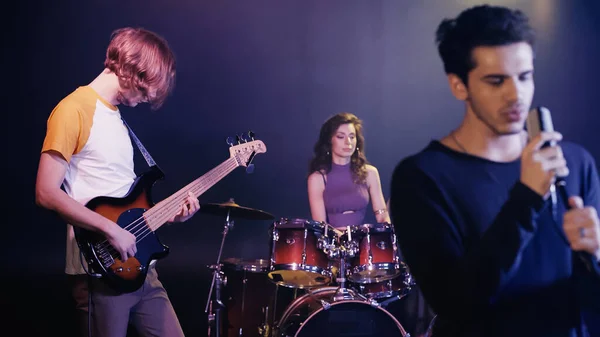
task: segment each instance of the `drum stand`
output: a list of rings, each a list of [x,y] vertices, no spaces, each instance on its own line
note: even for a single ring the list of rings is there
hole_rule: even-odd
[[[339,269],[339,273],[340,277],[337,279],[340,285],[333,297],[333,301],[354,300],[355,296],[351,294],[348,288],[346,288],[346,258],[349,257],[351,258],[355,256],[358,251],[358,247],[356,242],[352,241],[350,233],[350,227],[348,227],[347,232],[348,238],[347,242],[343,242],[339,236],[338,238],[339,246],[332,249],[335,251],[333,255],[339,256],[339,260],[340,264]],[[327,224],[324,231],[327,233]]]
[[[345,286],[346,282],[346,265],[345,267],[346,261],[346,250],[341,251],[340,258],[340,264],[339,273],[340,277],[338,279],[340,286],[334,294],[333,301],[349,300],[353,300],[354,297]]]
[[[221,337],[222,333],[221,331],[223,327],[222,320],[222,310],[225,306],[221,299],[221,294],[222,286],[226,285],[227,281],[221,269],[221,265],[220,260],[226,236],[233,227],[234,221],[230,220],[230,210],[228,210],[226,216],[222,239],[218,255],[216,264],[207,266],[213,270],[213,276],[211,285],[208,296],[207,303],[205,309],[205,313],[208,313],[208,337]],[[215,288],[214,299],[212,299],[213,287]]]

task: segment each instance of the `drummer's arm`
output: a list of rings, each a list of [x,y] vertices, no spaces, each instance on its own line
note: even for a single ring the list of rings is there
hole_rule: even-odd
[[[324,189],[325,187],[322,175],[318,172],[313,172],[308,178],[307,184],[308,186],[308,196],[310,208],[311,216],[314,221],[326,222],[326,213],[323,196]]]
[[[372,204],[376,219],[378,223],[391,223],[389,214],[387,206],[382,191],[380,177],[378,171],[375,167],[371,165],[367,165],[367,183]]]

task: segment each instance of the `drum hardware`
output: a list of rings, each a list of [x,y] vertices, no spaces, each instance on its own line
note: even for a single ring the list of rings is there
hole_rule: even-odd
[[[220,336],[222,324],[221,315],[221,310],[226,307],[222,301],[221,296],[222,286],[226,285],[227,280],[223,273],[220,269],[220,265],[210,265],[209,268],[213,270],[213,284],[211,285],[211,289],[209,293],[209,302],[207,307],[205,310],[205,314],[209,309],[208,316],[208,336],[211,337],[212,328],[214,327],[214,337]],[[215,296],[213,301],[210,301],[211,291],[214,284],[215,292]]]
[[[354,300],[356,296],[352,295],[346,286],[346,268],[347,258],[353,258],[357,253],[359,248],[358,243],[352,240],[351,228],[349,225],[346,232],[347,240],[342,240],[341,236],[337,235],[337,240],[333,240],[330,244],[328,235],[324,235],[319,241],[319,247],[323,247],[324,250],[330,258],[339,258],[339,277],[336,279],[340,285],[333,297],[333,301]],[[325,222],[325,233],[328,233],[328,224]]]
[[[346,270],[345,266],[346,262],[346,258],[343,254],[340,258],[340,263],[339,274],[341,277],[337,278],[338,283],[339,281],[340,286],[335,293],[333,299],[334,301],[349,300],[353,300],[354,296],[349,292],[348,288],[346,288],[346,280],[345,276]]]
[[[359,246],[358,242],[351,240],[351,232],[348,230],[346,231],[348,239],[346,242],[339,239],[344,235],[344,232],[329,226],[330,224],[324,223],[325,229],[325,234],[318,239],[318,248],[324,251],[330,259],[337,259],[343,254],[344,256],[353,258],[359,251]],[[330,238],[328,234],[331,230],[334,236]],[[350,225],[346,228],[350,229]]]
[[[205,309],[205,313],[208,313],[208,327],[209,337],[220,337],[222,335],[221,331],[222,327],[222,319],[221,314],[224,307],[225,307],[221,299],[221,294],[222,286],[225,285],[226,281],[222,272],[220,261],[225,239],[230,229],[233,229],[233,221],[231,221],[228,213],[225,220],[224,229],[222,233],[222,238],[216,264],[214,265],[210,265],[209,268],[213,269],[213,276],[207,302]],[[212,299],[213,287],[215,288],[214,298]],[[214,326],[214,336],[211,333]],[[208,311],[210,307],[210,313]]]
[[[221,298],[222,287],[226,285],[227,281],[221,269],[221,257],[227,233],[234,228],[234,221],[230,218],[235,217],[244,218],[250,220],[258,220],[273,219],[272,215],[262,211],[240,206],[235,203],[233,198],[230,198],[228,202],[219,204],[202,204],[199,212],[217,215],[224,215],[225,217],[223,232],[216,263],[207,267],[213,270],[213,276],[205,308],[205,312],[208,318],[208,337],[222,337],[222,312],[225,306]],[[213,296],[213,287],[214,289],[214,299]]]
[[[269,323],[269,306],[267,306],[263,308],[264,317],[263,319],[263,323],[258,329],[260,336],[264,337],[268,337],[271,335],[271,331]]]
[[[386,308],[389,304],[398,300],[401,299],[401,296],[397,295],[398,296],[391,297],[381,302],[378,302],[374,299],[372,299],[370,300],[376,302],[382,307]]]

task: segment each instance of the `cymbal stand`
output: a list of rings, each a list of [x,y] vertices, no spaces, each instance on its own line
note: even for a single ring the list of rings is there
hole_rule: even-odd
[[[222,286],[226,285],[227,280],[222,271],[221,270],[221,257],[224,244],[228,232],[233,229],[234,221],[230,219],[230,210],[228,210],[226,216],[222,238],[216,264],[207,266],[213,270],[213,276],[211,285],[208,296],[207,303],[205,309],[205,313],[208,313],[208,337],[221,337],[222,335],[221,331],[223,326],[222,321],[222,310],[225,306],[221,299],[221,294]],[[214,300],[213,297],[213,286],[215,290],[214,295]],[[213,326],[214,328],[214,335],[213,332]]]

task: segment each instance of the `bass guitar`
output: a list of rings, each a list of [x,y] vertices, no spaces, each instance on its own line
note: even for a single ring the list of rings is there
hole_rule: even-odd
[[[153,165],[148,171],[137,177],[129,191],[125,196],[120,198],[101,196],[95,198],[86,203],[86,207],[113,221],[136,236],[137,253],[123,262],[120,255],[101,234],[74,226],[75,238],[84,258],[92,272],[112,288],[117,291],[127,293],[135,291],[141,287],[145,280],[148,269],[152,263],[167,256],[170,248],[162,243],[155,231],[164,224],[178,212],[191,191],[197,198],[239,166],[243,166],[249,169],[253,168],[252,160],[258,154],[267,152],[265,144],[259,140],[240,142],[238,136],[238,146],[229,141],[230,158],[160,202],[153,204],[151,196],[151,189],[157,180],[164,178],[162,171]]]

